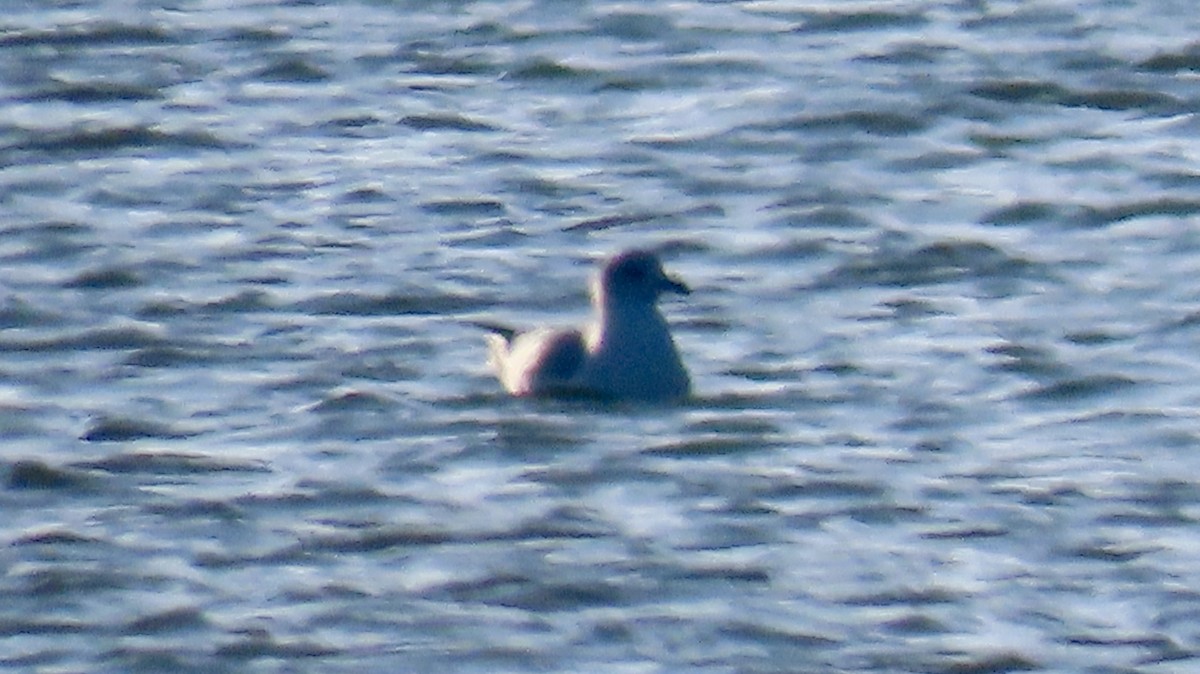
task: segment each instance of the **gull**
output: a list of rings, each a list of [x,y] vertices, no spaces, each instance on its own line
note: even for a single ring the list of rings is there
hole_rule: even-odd
[[[688,286],[666,274],[657,255],[647,250],[635,249],[618,253],[602,263],[590,286],[593,317],[584,329],[540,328],[523,333],[494,325],[483,324],[495,334],[488,334],[489,360],[502,386],[514,396],[584,396],[618,400],[665,401],[688,396],[691,383],[666,322],[656,305],[662,293],[690,294]]]

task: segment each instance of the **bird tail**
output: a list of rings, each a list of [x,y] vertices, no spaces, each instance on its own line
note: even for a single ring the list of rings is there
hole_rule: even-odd
[[[489,332],[485,336],[488,348],[488,365],[503,383],[506,378],[506,366],[511,344],[519,331],[505,325],[486,321],[470,321],[471,325]]]
[[[506,344],[511,342],[518,333],[517,330],[505,325],[488,321],[470,321],[469,323],[474,326],[493,334],[489,336],[489,343],[492,337],[497,336],[501,338]]]

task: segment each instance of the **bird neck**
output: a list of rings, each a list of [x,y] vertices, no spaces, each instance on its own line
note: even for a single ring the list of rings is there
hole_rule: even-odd
[[[593,329],[593,340],[599,343],[616,338],[621,339],[631,339],[637,342],[652,341],[670,341],[666,322],[653,302],[631,301],[627,298],[621,300],[601,295],[594,300],[595,322]]]

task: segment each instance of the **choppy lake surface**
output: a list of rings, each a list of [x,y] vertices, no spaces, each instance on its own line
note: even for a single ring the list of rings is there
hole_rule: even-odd
[[[1190,3],[1162,2],[210,2],[113,2],[12,2],[0,22],[0,667],[24,671],[883,672],[1193,672],[1200,655],[1200,474],[1196,340],[1200,337],[1200,22]],[[597,257],[630,246],[655,246],[696,292],[664,306],[697,386],[694,400],[655,408],[508,399],[488,372],[476,320],[529,324],[582,320],[587,276]]]

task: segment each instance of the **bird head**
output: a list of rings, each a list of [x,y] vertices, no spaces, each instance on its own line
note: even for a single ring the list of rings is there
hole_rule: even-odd
[[[595,290],[605,302],[646,304],[653,305],[661,294],[666,293],[687,294],[691,292],[688,286],[679,280],[670,276],[665,272],[657,255],[650,251],[635,249],[622,252],[610,258],[601,266],[596,282]]]

